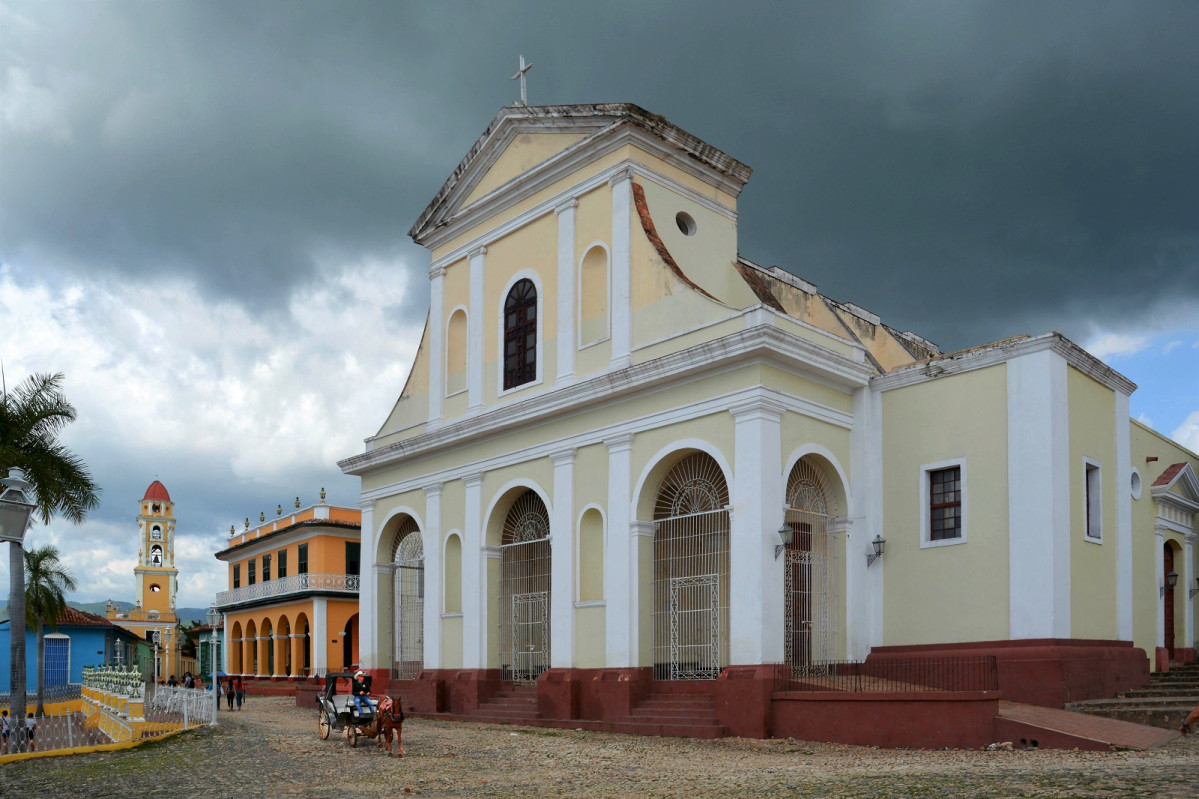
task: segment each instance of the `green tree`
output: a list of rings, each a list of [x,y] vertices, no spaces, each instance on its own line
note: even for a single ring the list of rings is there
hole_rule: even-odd
[[[61,430],[77,417],[75,409],[67,400],[62,390],[64,374],[32,374],[9,392],[5,383],[0,379],[0,475],[7,475],[11,466],[23,469],[35,493],[37,504],[36,512],[46,524],[56,514],[76,523],[82,521],[87,512],[98,505],[100,491],[81,459],[65,448],[57,439]],[[16,623],[9,623],[12,637],[10,679],[11,707],[15,717],[23,716],[27,701],[24,638]],[[18,587],[24,584],[24,560],[22,546],[13,542],[10,546],[10,598],[8,607],[10,620],[25,619],[25,593]]]
[[[66,592],[75,590],[77,586],[69,570],[60,563],[58,549],[52,544],[24,553],[26,577],[26,625],[37,632],[37,716],[44,717],[45,649],[45,626],[56,627],[67,607]]]

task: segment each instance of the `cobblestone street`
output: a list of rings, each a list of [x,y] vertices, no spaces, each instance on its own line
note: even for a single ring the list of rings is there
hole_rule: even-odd
[[[727,739],[708,741],[618,735],[567,730],[411,720],[405,725],[405,758],[388,757],[369,739],[360,739],[355,749],[335,733],[326,742],[318,739],[315,709],[297,709],[290,698],[255,697],[241,713],[221,711],[219,724],[126,751],[27,760],[0,767],[0,795],[5,797],[244,796],[262,794],[271,797],[477,796],[672,797],[690,796],[1001,797],[1194,797],[1199,795],[1199,738],[1176,740],[1156,750],[1103,753],[1048,751],[944,751],[884,750],[790,740]]]

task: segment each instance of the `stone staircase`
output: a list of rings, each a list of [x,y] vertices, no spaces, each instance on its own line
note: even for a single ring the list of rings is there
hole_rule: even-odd
[[[510,685],[484,702],[470,715],[472,719],[494,723],[527,724],[533,723],[538,719],[537,696],[537,689],[535,685]]]
[[[1120,693],[1113,699],[1099,699],[1067,704],[1066,709],[1098,716],[1168,729],[1176,730],[1185,716],[1199,704],[1199,663],[1171,664],[1170,672],[1153,674],[1149,682],[1141,688]]]
[[[712,739],[727,736],[727,729],[719,723],[714,697],[709,693],[674,691],[670,692],[654,692],[639,704],[626,719],[615,724],[613,731],[637,734]]]

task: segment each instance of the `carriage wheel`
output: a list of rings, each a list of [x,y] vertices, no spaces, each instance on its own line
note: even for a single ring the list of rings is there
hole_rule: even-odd
[[[347,726],[346,731],[347,741],[351,747],[355,747],[358,739],[358,728],[351,724]]]
[[[329,716],[327,710],[322,706],[319,711],[318,724],[318,728],[319,736],[323,741],[329,738],[331,726]]]

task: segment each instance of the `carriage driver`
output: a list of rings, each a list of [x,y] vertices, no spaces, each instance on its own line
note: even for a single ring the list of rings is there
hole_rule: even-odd
[[[370,689],[365,677],[364,671],[360,670],[355,673],[352,683],[351,688],[352,697],[359,715],[368,715],[373,713],[373,709],[370,701]]]

